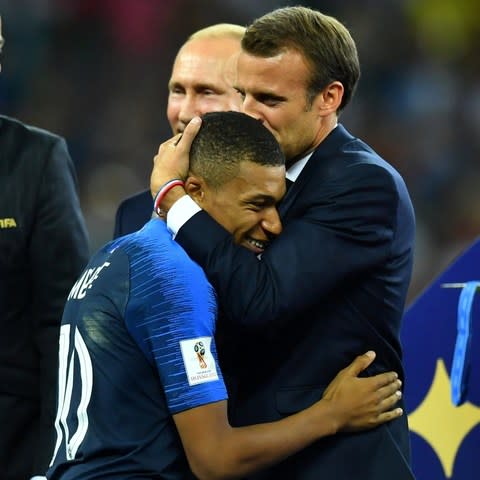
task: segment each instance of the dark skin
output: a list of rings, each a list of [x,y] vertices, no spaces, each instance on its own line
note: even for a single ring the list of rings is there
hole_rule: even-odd
[[[337,375],[327,388],[321,400],[304,410],[279,421],[236,428],[230,426],[227,416],[227,401],[216,402],[182,412],[173,416],[192,470],[199,479],[225,479],[238,478],[278,462],[304,448],[318,439],[343,431],[352,431],[371,428],[399,417],[404,412],[399,408],[393,408],[401,397],[400,389],[401,383],[394,371],[366,378],[358,378],[359,374],[373,362],[375,355],[372,351],[357,358]]]

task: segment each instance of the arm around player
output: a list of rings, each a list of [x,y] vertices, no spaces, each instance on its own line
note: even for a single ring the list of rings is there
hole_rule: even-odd
[[[238,478],[273,464],[306,447],[320,438],[335,434],[341,431],[352,431],[372,428],[403,415],[402,409],[393,407],[401,397],[400,389],[401,383],[394,371],[367,378],[361,378],[357,376],[372,363],[376,355],[372,351],[357,358],[337,375],[327,388],[321,400],[305,410],[278,421],[237,428],[231,427],[228,421],[226,401],[212,403],[178,413],[173,417],[181,438],[191,469],[198,478],[210,480]]]

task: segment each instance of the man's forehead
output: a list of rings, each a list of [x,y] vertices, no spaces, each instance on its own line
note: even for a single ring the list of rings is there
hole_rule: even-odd
[[[197,86],[201,86],[217,84],[222,82],[223,65],[217,61],[210,61],[206,58],[202,59],[184,56],[180,61],[176,62],[172,70],[172,73],[169,81],[169,85]]]
[[[294,50],[284,50],[272,56],[260,56],[251,54],[242,50],[238,53],[238,68],[242,70],[246,68],[253,68],[259,71],[267,71],[274,68],[277,68],[286,64],[289,65],[292,60],[292,56],[300,56]]]
[[[211,61],[224,62],[230,59],[231,56],[239,53],[241,49],[239,40],[229,37],[210,37],[208,38],[199,38],[193,39],[184,44],[179,51],[177,56],[176,61],[182,60],[186,56],[193,58],[199,58]]]
[[[246,195],[265,199],[269,198],[272,199],[279,198],[283,192],[285,181],[285,167],[283,164],[277,165],[266,165],[247,160],[240,162],[238,174],[235,177],[248,186],[245,190]]]
[[[191,41],[184,46],[179,53],[174,63],[169,84],[176,83],[198,85],[225,83],[232,85],[236,77],[236,68],[239,49],[229,49],[201,48],[202,44],[206,39],[200,39]],[[215,39],[218,43],[219,39]]]
[[[285,49],[275,55],[268,57],[257,56],[241,51],[237,58],[237,77],[236,86],[243,88],[247,87],[249,91],[257,91],[263,93],[274,93],[279,86],[289,89],[295,85],[299,85],[303,88],[310,75],[308,66],[302,54],[296,50],[292,49]]]
[[[240,52],[236,52],[227,59],[224,65],[224,77],[229,84],[233,86],[236,82],[237,78],[238,60]]]

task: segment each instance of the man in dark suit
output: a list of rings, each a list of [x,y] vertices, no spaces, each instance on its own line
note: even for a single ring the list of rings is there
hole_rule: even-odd
[[[174,134],[181,133],[194,116],[213,111],[240,111],[241,99],[238,93],[233,87],[236,72],[234,56],[240,52],[240,42],[245,30],[242,26],[231,24],[216,24],[195,32],[180,49],[175,59],[169,84],[169,92],[167,110],[167,118]],[[152,217],[153,207],[151,194],[149,189],[123,200],[116,213],[114,232],[114,238],[130,233],[139,229]]]
[[[278,207],[284,228],[280,236],[268,243],[254,241],[257,256],[233,244],[227,232],[188,198],[180,185],[162,192],[160,206],[167,213],[167,224],[190,256],[203,267],[218,294],[223,313],[218,325],[220,354],[222,337],[231,342],[220,359],[230,387],[231,422],[235,425],[270,421],[290,415],[319,399],[337,368],[368,346],[379,354],[368,374],[389,370],[402,371],[399,334],[406,295],[411,276],[414,242],[414,212],[405,184],[397,171],[362,141],[350,134],[338,121],[339,112],[350,102],[361,72],[355,43],[345,26],[333,18],[304,7],[288,7],[274,11],[254,21],[246,30],[238,63],[237,88],[244,98],[243,110],[258,119],[276,136],[287,158],[287,179],[294,182]],[[316,443],[278,465],[248,478],[314,480],[321,478],[375,480],[406,480],[414,478],[410,466],[410,451],[407,421],[404,417],[366,433],[342,435]],[[180,141],[162,145],[155,160],[151,189],[156,193],[169,179],[187,176],[189,146],[201,120],[193,118]],[[255,211],[259,204],[249,203],[243,207]]]
[[[35,475],[43,477],[53,452],[57,373],[58,369],[58,339],[63,307],[70,288],[88,260],[88,242],[86,230],[77,195],[76,174],[64,140],[46,131],[26,125],[17,120],[1,115],[0,120],[0,367],[0,477],[5,480],[27,480]],[[3,43],[0,18],[0,48]]]

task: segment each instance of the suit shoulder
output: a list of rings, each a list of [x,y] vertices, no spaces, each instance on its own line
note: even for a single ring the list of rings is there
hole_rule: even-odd
[[[348,133],[345,128],[341,127],[334,131],[331,137],[327,137],[326,145],[320,145],[315,154],[315,161],[311,166],[307,162],[307,168],[310,172],[310,177],[314,177],[314,170],[326,182],[332,186],[331,193],[337,196],[341,193],[364,190],[388,192],[396,197],[409,197],[408,192],[403,178],[399,171],[363,140]],[[320,190],[321,195],[331,190],[325,189]]]
[[[119,205],[117,211],[117,215],[132,214],[137,215],[141,212],[147,212],[142,217],[143,224],[150,217],[153,210],[153,200],[149,189],[144,191],[139,192],[122,200]]]
[[[52,170],[59,167],[63,170],[64,165],[67,164],[69,169],[72,170],[72,163],[66,142],[62,137],[43,129],[26,124],[16,119],[6,116],[0,115],[0,149],[4,161],[0,167],[0,173],[10,175],[16,172],[20,175],[27,174],[31,176],[35,172],[42,172],[46,165],[51,165]]]
[[[353,135],[344,128],[340,123],[321,144],[317,148],[314,154],[315,160],[320,160],[313,162],[318,164],[317,168],[321,169],[325,173],[331,175],[348,175],[352,173],[352,167],[365,167],[373,166],[380,167],[378,171],[384,170],[392,173],[396,170],[369,145],[361,139]]]
[[[134,194],[122,200],[120,204],[119,203],[119,208],[123,209],[124,208],[134,207],[136,206],[148,204],[150,207],[153,203],[153,201],[150,190],[145,190]]]
[[[49,144],[60,141],[64,141],[63,137],[44,129],[24,123],[17,119],[3,115],[0,115],[0,128],[4,134],[8,133],[14,136],[25,139],[30,143],[34,142],[40,144],[44,143]]]
[[[351,140],[342,145],[341,152],[347,162],[352,165],[365,168],[370,172],[376,172],[380,175],[385,175],[390,177],[394,177],[397,181],[402,179],[401,175],[395,167],[386,160],[368,144],[359,138],[353,137]]]
[[[115,217],[114,238],[116,238],[138,230],[144,226],[152,216],[153,206],[153,201],[150,190],[145,190],[122,200],[117,209]]]

